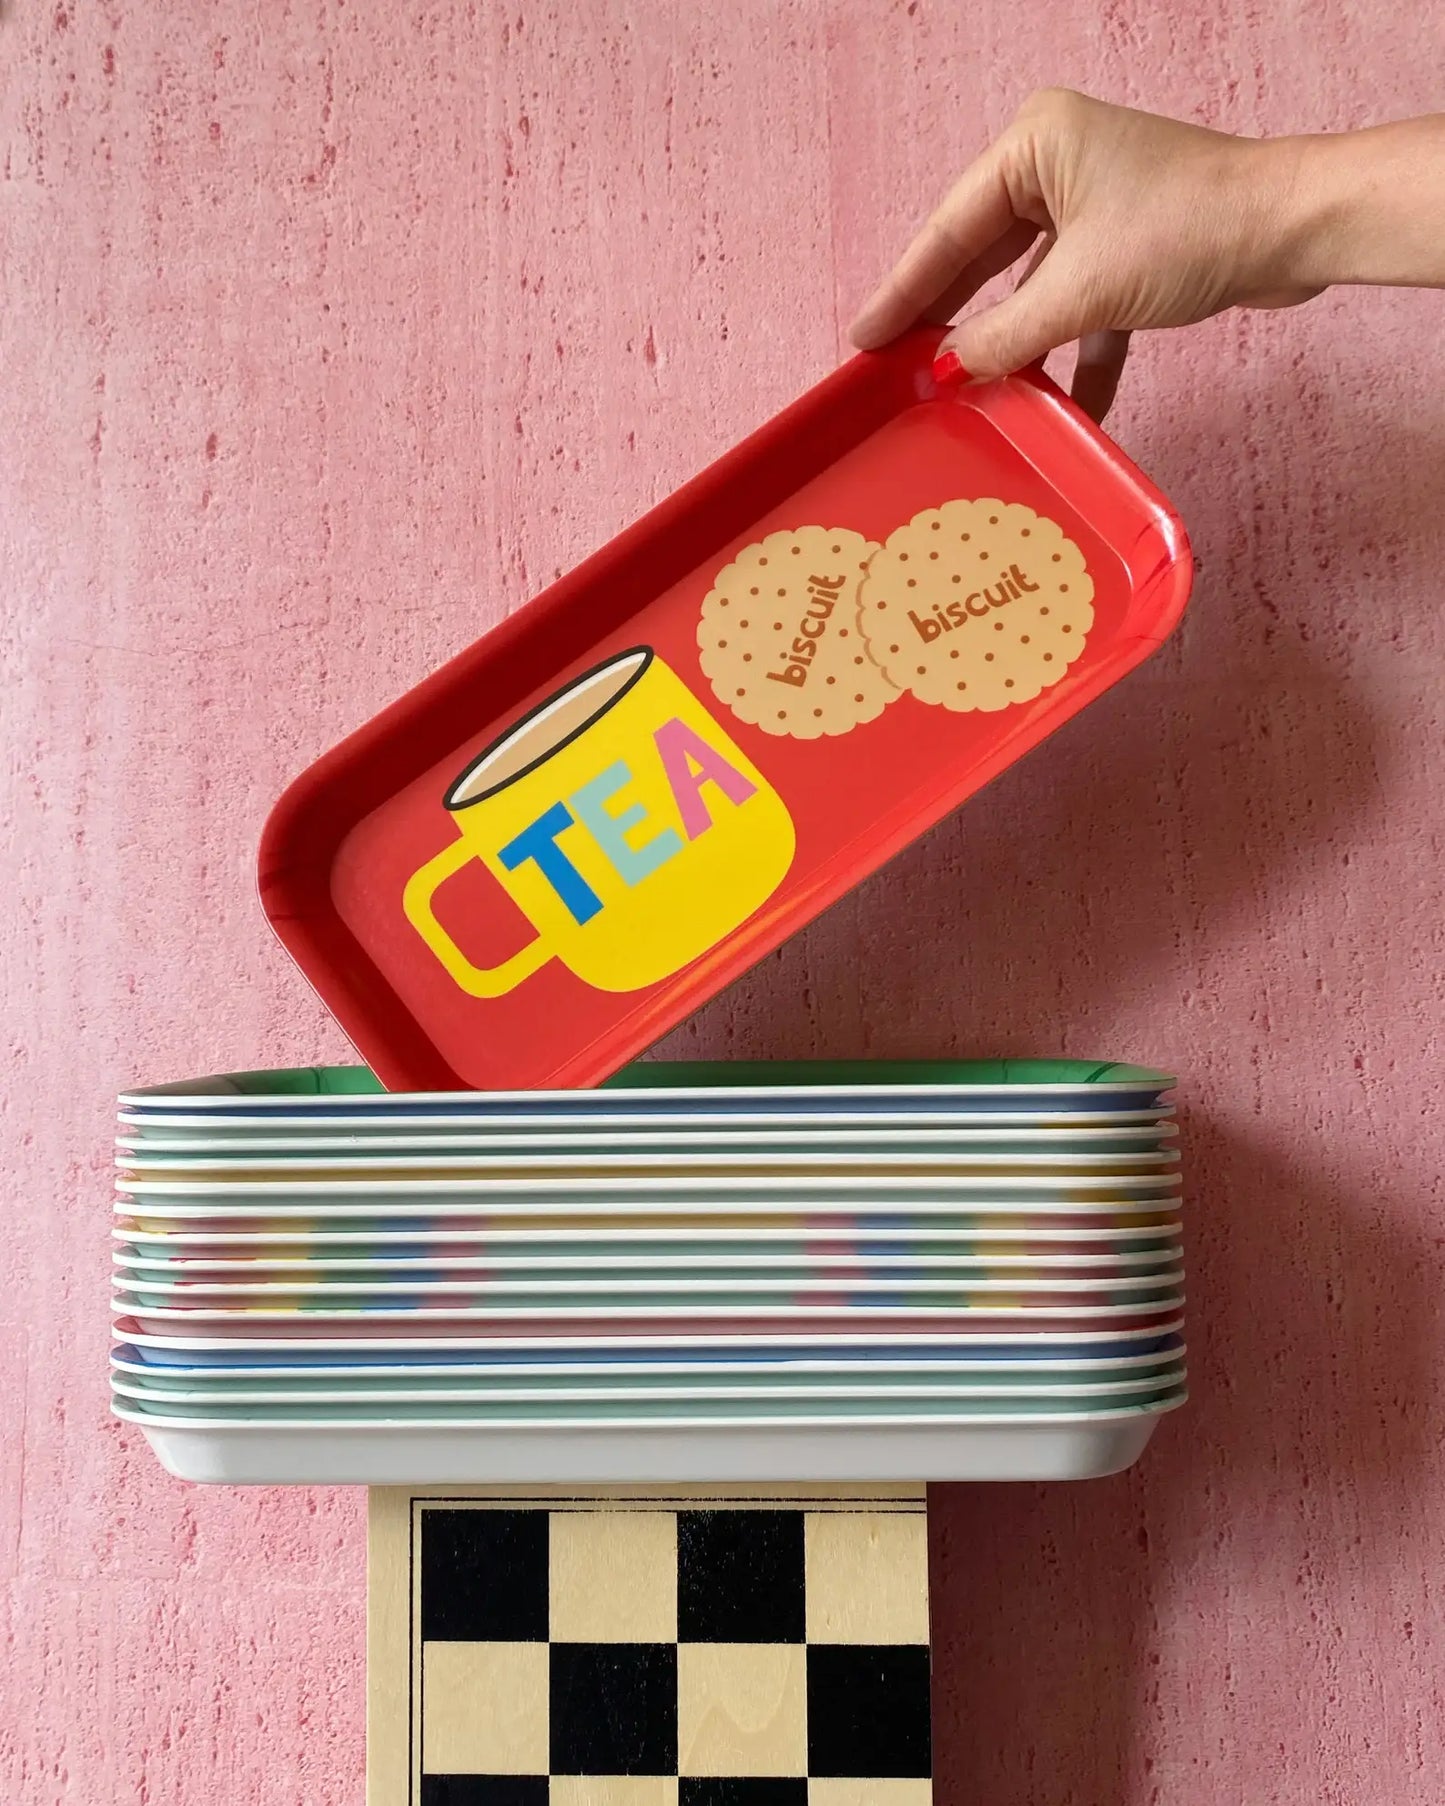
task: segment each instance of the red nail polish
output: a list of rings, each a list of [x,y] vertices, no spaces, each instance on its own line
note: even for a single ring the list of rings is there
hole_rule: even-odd
[[[963,381],[966,377],[966,373],[959,357],[951,348],[944,348],[935,359],[932,366],[932,372],[935,382],[942,386],[949,386]]]

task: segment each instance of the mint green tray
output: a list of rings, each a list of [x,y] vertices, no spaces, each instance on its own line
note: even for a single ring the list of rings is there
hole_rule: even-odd
[[[601,1091],[690,1092],[707,1091],[787,1093],[885,1088],[894,1092],[926,1092],[939,1090],[1030,1091],[1047,1097],[1081,1093],[1154,1097],[1176,1085],[1173,1075],[1145,1067],[1114,1062],[1016,1059],[987,1061],[923,1060],[678,1062],[636,1062],[606,1081]],[[469,1108],[484,1107],[504,1097],[525,1101],[597,1099],[598,1092],[442,1093],[387,1093],[367,1067],[320,1067],[236,1073],[124,1093],[121,1102],[126,1108],[163,1109],[184,1097],[204,1107],[239,1098],[253,1100],[310,1097],[346,1098],[383,1096],[413,1105],[426,1101],[454,1110],[464,1099]]]
[[[433,1401],[387,1408],[370,1401],[354,1405],[177,1405],[156,1398],[145,1402],[113,1394],[119,1414],[132,1418],[180,1419],[188,1422],[273,1424],[313,1422],[374,1424],[381,1431],[387,1424],[442,1423],[489,1425],[527,1423],[542,1427],[601,1422],[672,1423],[800,1418],[819,1421],[970,1419],[1053,1417],[1062,1414],[1081,1419],[1133,1410],[1164,1412],[1184,1402],[1187,1395],[1180,1379],[1172,1383],[1094,1402],[1043,1395],[1021,1399],[987,1399],[956,1392],[926,1399],[860,1399],[844,1401],[772,1398],[714,1400],[578,1402],[448,1405]]]

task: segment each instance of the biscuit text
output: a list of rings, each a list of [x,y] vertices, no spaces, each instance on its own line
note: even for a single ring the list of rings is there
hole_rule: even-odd
[[[929,644],[945,634],[966,626],[970,618],[983,618],[1024,594],[1037,592],[1038,587],[1017,564],[1012,564],[1005,575],[994,584],[943,605],[935,604],[931,613],[922,615],[910,609],[909,618],[921,640]]]
[[[800,688],[805,685],[818,648],[847,576],[841,575],[836,579],[814,576],[808,578],[809,604],[790,646],[779,654],[784,669],[765,673],[769,680]]]

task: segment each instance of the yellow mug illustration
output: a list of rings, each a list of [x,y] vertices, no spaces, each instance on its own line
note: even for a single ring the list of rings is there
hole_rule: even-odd
[[[459,987],[476,998],[503,997],[555,956],[589,986],[612,993],[636,990],[670,976],[723,940],[773,894],[790,868],[795,848],[794,826],[782,799],[671,669],[647,647],[617,655],[571,683],[507,731],[466,768],[445,797],[459,836],[413,875],[404,890],[404,914]],[[473,859],[487,869],[535,927],[536,937],[498,966],[478,966],[460,949],[433,912],[436,891]]]

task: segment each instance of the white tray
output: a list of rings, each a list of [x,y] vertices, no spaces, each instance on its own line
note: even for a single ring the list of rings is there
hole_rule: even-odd
[[[779,1271],[775,1265],[735,1277],[728,1271],[698,1275],[690,1269],[636,1277],[637,1264],[626,1274],[573,1264],[532,1277],[511,1274],[495,1279],[427,1280],[414,1278],[254,1280],[218,1281],[176,1277],[156,1279],[122,1270],[112,1275],[120,1293],[157,1304],[203,1303],[218,1308],[248,1308],[272,1303],[280,1308],[303,1308],[285,1301],[304,1300],[304,1308],[328,1308],[337,1299],[356,1298],[408,1309],[418,1299],[422,1308],[440,1308],[450,1300],[460,1308],[480,1308],[524,1298],[549,1311],[597,1302],[675,1299],[687,1308],[707,1309],[706,1298],[742,1306],[746,1298],[807,1300],[823,1294],[852,1299],[880,1292],[896,1297],[949,1293],[948,1308],[988,1309],[990,1299],[1038,1294],[1041,1301],[1135,1304],[1139,1296],[1178,1288],[1184,1279],[1180,1265],[1150,1273],[1097,1272],[1080,1278],[1029,1272],[1009,1277],[919,1273],[919,1262],[907,1262],[896,1276],[867,1272]]]
[[[359,1354],[381,1355],[394,1364],[398,1355],[422,1353],[445,1357],[448,1364],[467,1354],[514,1354],[520,1363],[543,1354],[614,1356],[625,1351],[666,1360],[670,1353],[686,1352],[708,1360],[717,1358],[720,1346],[716,1336],[704,1333],[633,1336],[620,1351],[617,1339],[596,1333],[555,1337],[371,1337],[347,1335],[341,1338],[277,1336],[238,1339],[200,1326],[170,1325],[163,1335],[145,1331],[131,1318],[116,1321],[115,1342],[139,1349],[152,1348],[186,1356],[186,1366],[233,1366],[244,1356],[284,1354],[300,1358],[306,1365],[325,1364],[328,1354],[352,1361]],[[846,1334],[797,1331],[731,1339],[726,1352],[735,1359],[782,1357],[805,1351],[825,1359],[856,1348],[880,1349],[905,1355],[944,1349],[952,1359],[986,1360],[981,1350],[1008,1349],[1011,1358],[1051,1360],[1048,1350],[1068,1360],[1086,1358],[1077,1351],[1163,1341],[1182,1332],[1184,1319],[1179,1313],[1162,1323],[1130,1328],[1096,1328],[1079,1332],[1036,1324],[963,1340],[932,1330],[901,1334],[890,1331],[850,1330]],[[173,1372],[174,1363],[156,1363]]]
[[[582,1240],[632,1250],[680,1240],[705,1242],[724,1251],[734,1244],[772,1241],[827,1245],[843,1240],[859,1244],[896,1243],[911,1232],[871,1225],[838,1227],[772,1226],[761,1222],[738,1228],[715,1227],[713,1218],[694,1218],[686,1228],[660,1227],[645,1222],[623,1228],[565,1228],[547,1216],[536,1227],[363,1232],[288,1230],[197,1232],[111,1229],[112,1240],[140,1249],[213,1252],[216,1259],[260,1258],[258,1251],[273,1247],[289,1250],[341,1249],[349,1254],[370,1248],[498,1245],[503,1248],[533,1241],[549,1244]],[[1061,1243],[1096,1245],[1107,1258],[1109,1248],[1139,1240],[1166,1246],[1171,1254],[1184,1228],[1181,1218],[1129,1228],[1015,1228],[995,1226],[964,1229],[930,1227],[910,1233],[924,1241],[1027,1248],[1026,1260]],[[1001,1259],[1007,1256],[985,1252],[978,1259]]]
[[[449,1339],[478,1332],[482,1325],[533,1326],[536,1340],[579,1333],[572,1325],[611,1324],[623,1327],[629,1342],[642,1332],[635,1326],[658,1323],[662,1334],[683,1332],[668,1325],[695,1324],[694,1334],[716,1338],[725,1326],[729,1334],[744,1335],[752,1325],[761,1332],[786,1334],[790,1325],[802,1331],[831,1323],[833,1336],[843,1338],[871,1328],[880,1333],[930,1328],[934,1336],[994,1340],[1011,1328],[1054,1329],[1061,1338],[1073,1328],[1128,1327],[1132,1320],[1183,1309],[1186,1296],[1177,1288],[1172,1296],[1126,1304],[1059,1304],[1047,1306],[871,1306],[753,1302],[743,1305],[667,1303],[501,1305],[351,1311],[338,1309],[188,1308],[142,1304],[118,1293],[112,1299],[118,1315],[175,1330],[190,1324],[198,1330],[222,1326],[242,1342],[292,1326],[296,1335],[335,1339],[365,1336],[367,1326],[395,1325],[399,1335],[408,1325]]]
[[[985,1129],[933,1125],[884,1128],[846,1126],[794,1129],[784,1127],[752,1128],[723,1123],[699,1129],[581,1129],[558,1134],[533,1124],[529,1130],[466,1134],[322,1133],[219,1135],[140,1132],[127,1122],[115,1142],[121,1154],[199,1157],[281,1156],[289,1159],[342,1155],[373,1157],[402,1154],[492,1157],[505,1152],[581,1152],[684,1153],[695,1158],[707,1150],[785,1152],[944,1151],[974,1158],[1151,1153],[1175,1146],[1178,1131],[1172,1124],[1109,1127]]]
[[[800,1481],[1044,1481],[1103,1477],[1126,1469],[1141,1455],[1163,1413],[1154,1409],[1017,1422],[900,1424],[860,1420],[814,1425],[802,1420],[729,1428],[681,1429],[649,1423],[641,1427],[578,1426],[496,1430],[388,1425],[383,1433],[360,1422],[333,1427],[322,1421],[274,1427],[174,1419],[164,1424],[114,1406],[115,1416],[141,1429],[166,1470],[181,1479],[211,1483],[356,1485],[589,1484]]]
[[[1141,1355],[1060,1361],[1024,1360],[971,1361],[965,1358],[817,1359],[805,1356],[769,1362],[699,1361],[685,1362],[656,1358],[644,1362],[544,1360],[521,1366],[485,1362],[428,1365],[260,1366],[208,1367],[160,1366],[127,1357],[135,1351],[122,1344],[111,1351],[111,1371],[147,1381],[153,1389],[173,1394],[199,1384],[230,1396],[233,1391],[258,1382],[315,1387],[334,1379],[398,1385],[412,1381],[461,1384],[503,1379],[519,1385],[529,1379],[601,1383],[622,1378],[648,1384],[705,1376],[725,1382],[734,1378],[907,1378],[915,1375],[942,1374],[981,1384],[992,1379],[1033,1391],[1047,1390],[1058,1382],[1081,1385],[1114,1381],[1136,1386],[1161,1369],[1184,1365],[1187,1350],[1182,1338],[1174,1348]]]
[[[1162,1073],[1070,1082],[994,1081],[979,1083],[879,1083],[795,1085],[718,1085],[613,1087],[593,1090],[535,1090],[478,1092],[286,1091],[262,1088],[277,1081],[278,1073],[262,1071],[217,1075],[128,1091],[119,1096],[120,1109],[192,1110],[206,1112],[300,1113],[354,1106],[357,1114],[424,1107],[427,1114],[444,1116],[462,1108],[481,1114],[510,1110],[544,1114],[557,1110],[608,1112],[628,1101],[634,1108],[730,1111],[750,1103],[766,1108],[792,1102],[901,1108],[906,1099],[967,1111],[985,1098],[1006,1109],[1023,1101],[1070,1099],[1057,1107],[1089,1112],[1098,1100],[1130,1095],[1157,1099],[1176,1088],[1176,1076]]]
[[[143,1141],[172,1136],[185,1145],[211,1141],[217,1134],[238,1137],[257,1131],[281,1139],[339,1136],[368,1144],[375,1138],[391,1139],[401,1133],[429,1141],[449,1136],[474,1138],[502,1133],[544,1132],[556,1138],[602,1134],[719,1133],[852,1131],[859,1133],[939,1131],[970,1137],[1039,1133],[1066,1138],[1076,1131],[1106,1135],[1125,1129],[1168,1135],[1178,1133],[1174,1106],[1121,1111],[1046,1111],[982,1112],[869,1110],[865,1119],[828,1111],[652,1113],[557,1110],[511,1114],[460,1114],[442,1117],[397,1111],[339,1116],[304,1111],[224,1114],[121,1110],[117,1119],[123,1130]]]
[[[158,1256],[114,1250],[113,1265],[148,1288],[160,1282],[303,1284],[420,1283],[451,1284],[453,1279],[496,1274],[596,1275],[616,1269],[620,1275],[672,1273],[701,1276],[714,1272],[785,1273],[816,1279],[832,1274],[861,1281],[896,1275],[938,1274],[943,1283],[964,1284],[970,1275],[1006,1280],[1016,1289],[1032,1277],[1104,1280],[1173,1274],[1182,1262],[1182,1245],[1176,1242],[1140,1252],[1058,1254],[899,1252],[896,1237],[886,1253],[791,1250],[739,1253],[725,1249],[689,1254],[632,1247],[599,1254],[490,1254],[482,1257],[433,1255],[422,1258],[293,1258]]]
[[[610,1404],[621,1415],[629,1403],[732,1402],[741,1413],[749,1400],[823,1401],[858,1405],[877,1400],[924,1401],[947,1395],[962,1409],[974,1400],[1009,1403],[1015,1411],[1030,1400],[1045,1400],[1063,1411],[1103,1406],[1123,1395],[1171,1393],[1184,1382],[1185,1368],[1179,1363],[1146,1376],[1086,1383],[1050,1383],[1045,1386],[975,1383],[948,1374],[932,1387],[892,1375],[861,1389],[853,1375],[838,1379],[779,1376],[770,1385],[649,1383],[504,1387],[482,1381],[469,1385],[410,1387],[403,1386],[256,1388],[217,1387],[179,1390],[112,1373],[112,1396],[149,1405],[154,1412],[170,1412],[177,1417],[206,1418],[208,1406],[229,1415],[242,1407],[261,1407],[250,1414],[261,1417],[274,1408],[321,1407],[402,1406],[419,1410],[439,1405],[553,1405]]]
[[[180,1174],[170,1182],[184,1185],[190,1173],[232,1182],[224,1176],[240,1173],[277,1189],[330,1181],[338,1186],[372,1177],[389,1183],[453,1181],[504,1184],[551,1177],[556,1183],[587,1184],[603,1178],[728,1183],[741,1176],[780,1180],[844,1177],[849,1183],[919,1176],[982,1184],[992,1180],[1019,1186],[1099,1185],[1110,1178],[1137,1180],[1174,1172],[1182,1159],[1177,1149],[1115,1154],[972,1154],[938,1150],[879,1151],[872,1143],[855,1151],[810,1150],[633,1152],[614,1149],[563,1153],[511,1154],[504,1158],[421,1155],[256,1157],[212,1159],[205,1154],[153,1158],[118,1150],[115,1166],[153,1181]]]
[[[1009,1181],[901,1180],[873,1184],[826,1182],[787,1183],[764,1179],[739,1179],[722,1185],[713,1181],[595,1181],[585,1184],[539,1180],[523,1186],[492,1187],[485,1182],[360,1182],[350,1186],[300,1182],[279,1187],[196,1183],[117,1182],[115,1212],[129,1217],[196,1219],[260,1218],[264,1224],[292,1217],[320,1221],[356,1218],[362,1221],[504,1215],[728,1215],[879,1214],[885,1210],[926,1210],[938,1215],[1115,1215],[1181,1208],[1179,1176],[1081,1180],[1046,1190],[1043,1197],[1014,1196]],[[1021,1185],[1023,1194],[1045,1188]]]

